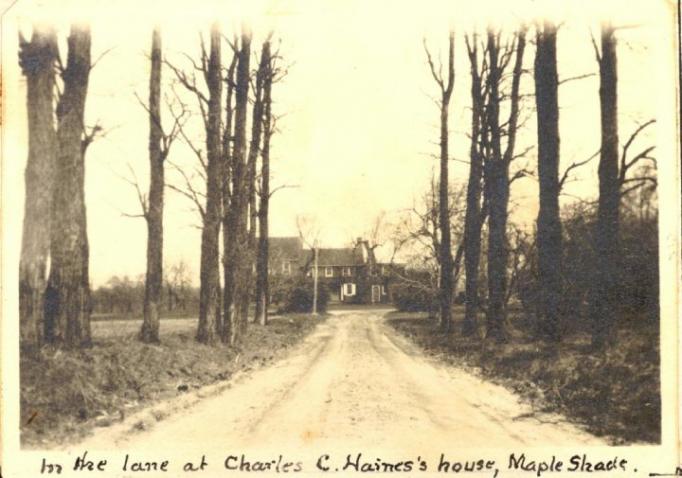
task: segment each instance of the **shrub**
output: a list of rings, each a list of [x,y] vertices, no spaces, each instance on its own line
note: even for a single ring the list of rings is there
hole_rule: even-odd
[[[438,299],[438,292],[432,283],[431,277],[427,272],[417,271],[410,271],[406,273],[409,277],[402,279],[398,278],[391,286],[393,300],[394,304],[398,310],[414,312],[421,311],[431,311],[437,309]]]
[[[285,313],[311,313],[313,301],[313,278],[303,277],[295,280],[287,289],[284,294],[284,301],[281,311]],[[329,299],[329,292],[326,286],[322,283],[318,281],[317,312],[322,313],[326,312]]]

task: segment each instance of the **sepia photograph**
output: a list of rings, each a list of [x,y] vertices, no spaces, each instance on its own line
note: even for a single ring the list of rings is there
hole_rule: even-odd
[[[467,474],[471,476],[541,476],[545,473],[673,476],[682,471],[679,444],[680,161],[678,3],[662,0],[618,2],[488,1],[478,5],[461,1],[318,0],[118,2],[17,0],[2,15],[2,470],[8,476],[166,476],[271,473],[336,473]]]

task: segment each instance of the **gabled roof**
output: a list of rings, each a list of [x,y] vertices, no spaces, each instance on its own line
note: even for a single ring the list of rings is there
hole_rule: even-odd
[[[363,259],[360,252],[353,248],[320,248],[318,251],[318,266],[344,266],[363,265]]]
[[[271,257],[297,261],[303,259],[303,245],[301,239],[298,237],[268,237],[269,247],[269,252]]]

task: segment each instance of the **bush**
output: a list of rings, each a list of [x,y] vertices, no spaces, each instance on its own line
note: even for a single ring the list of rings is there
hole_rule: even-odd
[[[311,313],[313,301],[313,278],[304,277],[295,280],[287,289],[284,294],[284,301],[281,311],[284,313]],[[317,312],[322,313],[326,312],[329,299],[329,292],[326,286],[322,283],[318,281]]]
[[[403,280],[397,279],[391,287],[392,295],[394,304],[399,311],[408,311],[412,312],[425,311],[431,312],[437,308],[438,300],[438,292],[433,285],[430,276],[427,272],[410,271],[406,273],[409,275],[408,280]]]

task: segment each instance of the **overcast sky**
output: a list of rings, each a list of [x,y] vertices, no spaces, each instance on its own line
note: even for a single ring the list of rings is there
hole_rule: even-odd
[[[513,24],[553,2],[516,2],[513,11],[503,2],[466,3],[429,1],[413,2],[341,0],[246,2],[164,2],[119,1],[102,8],[99,2],[58,2],[61,8],[22,0],[3,18],[2,61],[4,95],[3,140],[3,186],[8,251],[18,251],[24,195],[23,172],[27,155],[25,85],[17,64],[17,27],[28,28],[35,14],[58,22],[62,53],[66,54],[65,38],[74,12],[92,22],[93,58],[108,50],[91,73],[86,115],[88,125],[98,121],[109,133],[90,147],[86,160],[86,195],[93,284],[100,285],[113,275],[137,276],[145,271],[145,221],[122,216],[139,211],[135,192],[122,177],[130,177],[129,164],[145,189],[148,183],[147,116],[133,95],[147,96],[148,52],[153,22],[161,23],[166,58],[183,65],[182,52],[196,56],[199,50],[198,35],[216,18],[226,35],[232,36],[243,19],[253,25],[255,48],[271,27],[290,72],[273,92],[281,131],[273,138],[272,183],[299,186],[276,193],[271,209],[271,235],[297,235],[295,217],[301,213],[318,219],[323,245],[340,246],[369,229],[376,215],[386,210],[390,217],[411,206],[428,185],[437,151],[438,112],[431,98],[438,93],[425,61],[422,39],[426,39],[435,55],[446,48],[448,27],[456,30],[456,83],[451,109],[451,152],[454,159],[465,159],[468,151],[469,105],[469,72],[462,34],[490,19]],[[571,11],[546,10],[562,20],[558,44],[560,78],[568,78],[598,71],[589,34],[598,25],[597,17],[607,11],[616,23],[635,26],[619,32],[620,137],[626,137],[637,124],[658,116],[663,58],[672,45],[652,0],[621,8],[621,4],[602,2],[603,12],[592,11],[592,2],[571,2]],[[599,148],[598,79],[594,76],[560,86],[561,169],[594,153]],[[198,277],[199,245],[198,217],[187,200],[168,190],[166,203],[164,252],[166,263],[186,260]],[[514,219],[531,227],[537,213],[537,182],[527,178],[513,185]],[[596,160],[565,189],[572,195],[587,198],[596,196]],[[522,115],[532,115],[519,138],[518,151],[536,143],[532,96],[527,99]],[[171,151],[170,160],[189,170],[194,160],[189,150],[178,142]],[[454,182],[466,179],[467,164],[452,161]],[[533,94],[532,73],[523,77],[523,92]],[[526,49],[525,67],[531,69],[535,46]],[[171,72],[164,68],[164,91],[170,92]],[[535,164],[535,149],[518,166]],[[179,184],[178,175],[169,170],[166,181]],[[639,144],[653,144],[656,140],[654,131]],[[223,46],[225,62],[229,61],[227,45]]]

